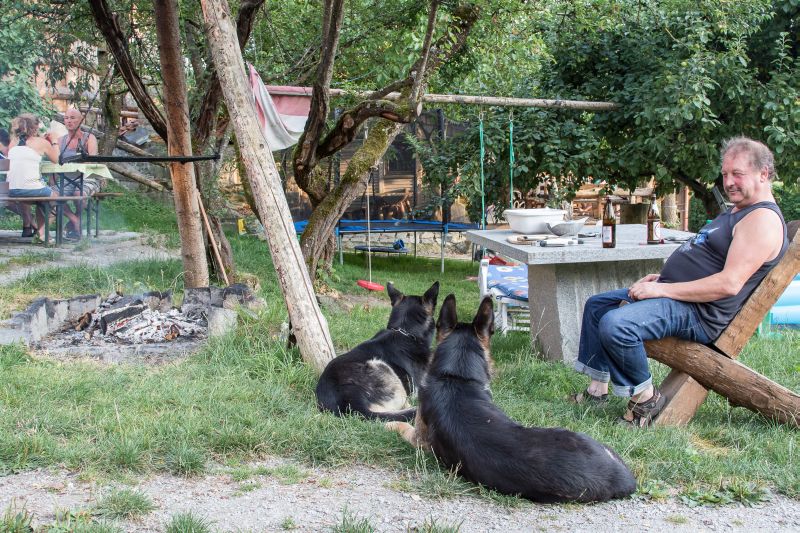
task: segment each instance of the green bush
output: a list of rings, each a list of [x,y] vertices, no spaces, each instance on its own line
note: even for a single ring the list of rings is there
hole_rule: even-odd
[[[774,188],[774,193],[777,202],[780,207],[786,221],[796,220],[800,220],[800,187],[796,185],[792,186],[776,184]]]

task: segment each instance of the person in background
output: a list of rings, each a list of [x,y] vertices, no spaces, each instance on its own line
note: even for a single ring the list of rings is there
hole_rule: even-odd
[[[58,160],[57,143],[47,134],[39,136],[40,121],[34,114],[22,114],[12,120],[11,136],[8,154],[10,165],[7,177],[9,184],[9,197],[15,198],[38,197],[58,197],[58,193],[50,188],[43,180],[40,170],[40,165],[44,155],[55,164]],[[33,226],[31,214],[28,208],[22,209],[23,227],[23,236],[31,236],[43,240],[45,216],[49,215],[49,203],[40,201],[37,205],[37,216],[38,228]],[[78,228],[78,221],[73,213],[65,213],[71,222]]]
[[[58,146],[61,161],[66,162],[80,154],[91,155],[98,155],[98,143],[96,138],[92,133],[80,131],[80,127],[84,120],[84,116],[77,108],[70,108],[65,112],[64,124],[68,132],[58,140]],[[66,183],[63,192],[64,196],[90,196],[101,189],[98,181],[92,178],[84,177],[83,182],[83,189],[81,190],[76,183]],[[64,211],[74,215],[78,222],[87,203],[86,199],[75,202],[74,209],[67,205]],[[70,239],[80,239],[80,228],[79,223],[73,223],[73,228],[67,228],[66,237]]]
[[[0,128],[0,159],[6,159],[8,154],[9,147],[10,141],[10,136],[8,131],[4,129]]]
[[[710,222],[668,258],[659,274],[649,274],[629,287],[592,296],[585,304],[575,369],[591,378],[587,389],[571,396],[573,402],[605,403],[611,382],[614,395],[632,398],[620,422],[638,427],[649,425],[662,410],[666,400],[653,383],[643,342],[671,336],[706,344],[716,340],[742,307],[749,296],[767,274],[781,259],[788,248],[787,227],[772,192],[772,181],[775,175],[774,156],[765,144],[745,137],[737,137],[724,142],[721,152],[721,172],[725,191],[733,206]]]

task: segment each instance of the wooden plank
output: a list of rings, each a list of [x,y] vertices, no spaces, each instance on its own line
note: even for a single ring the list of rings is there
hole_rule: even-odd
[[[742,364],[707,346],[674,338],[666,338],[654,343],[650,342],[646,343],[648,356],[661,362],[676,370],[689,374],[700,384],[730,399],[733,404],[739,405],[761,414],[769,419],[796,426],[800,425],[800,395],[774,382]]]

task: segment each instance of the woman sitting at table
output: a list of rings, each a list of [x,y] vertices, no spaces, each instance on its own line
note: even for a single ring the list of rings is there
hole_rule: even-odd
[[[46,185],[39,170],[43,155],[54,163],[58,163],[58,154],[57,143],[47,134],[43,137],[39,135],[40,120],[34,114],[23,114],[13,119],[11,131],[12,136],[8,157],[10,164],[8,175],[9,189],[9,197],[15,198],[48,197],[58,197],[58,193]],[[23,236],[37,237],[43,241],[45,217],[49,211],[49,204],[45,202],[37,203],[38,235],[33,225],[30,211],[24,204],[22,209],[23,227]],[[78,218],[68,211],[67,216],[75,227],[79,227]]]

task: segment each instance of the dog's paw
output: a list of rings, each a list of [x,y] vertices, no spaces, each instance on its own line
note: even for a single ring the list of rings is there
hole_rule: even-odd
[[[396,421],[392,421],[384,423],[385,428],[391,431],[395,431],[402,434],[406,431],[413,428],[409,423]]]

